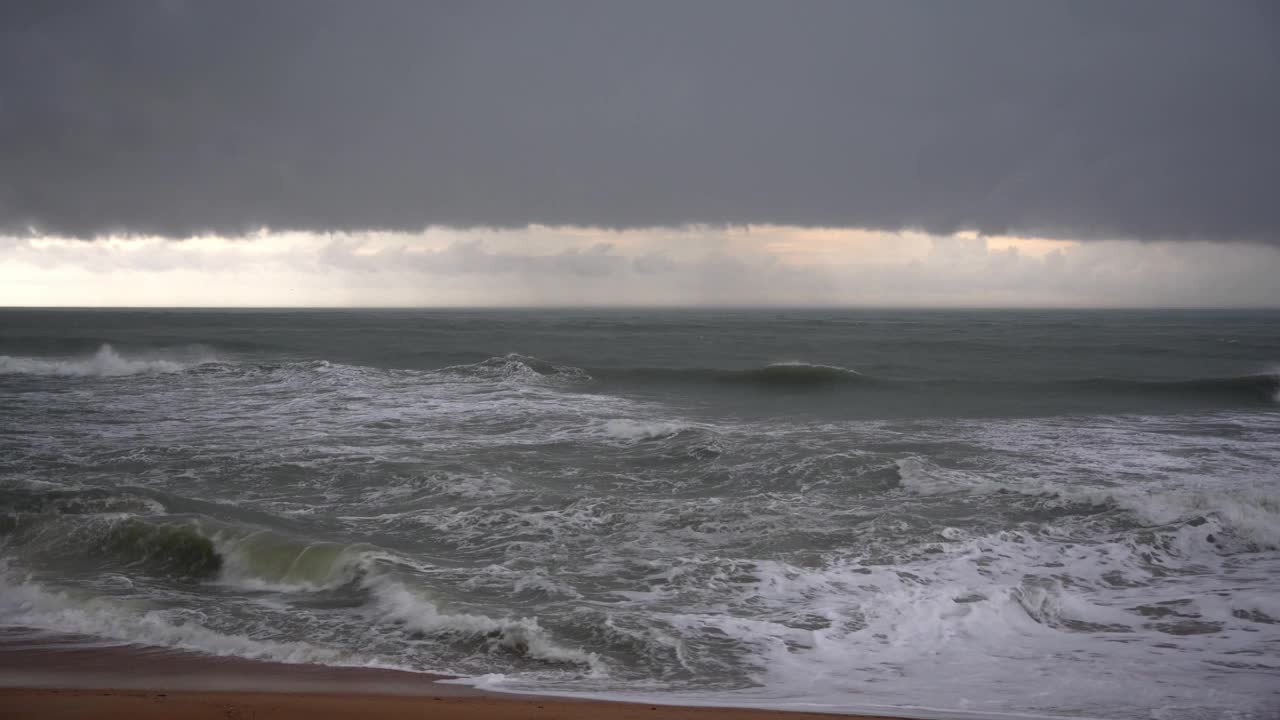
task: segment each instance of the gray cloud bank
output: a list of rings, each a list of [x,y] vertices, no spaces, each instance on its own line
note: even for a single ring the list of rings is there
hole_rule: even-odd
[[[118,231],[179,236],[205,232],[235,234],[260,227],[327,230],[552,224],[637,227],[690,223],[760,223],[1101,237],[1279,240],[1280,12],[1268,2],[841,2],[651,1],[517,2],[119,1],[6,3],[0,15],[0,228],[86,237]]]

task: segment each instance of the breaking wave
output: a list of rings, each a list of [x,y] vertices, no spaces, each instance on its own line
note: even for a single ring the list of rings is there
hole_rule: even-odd
[[[444,613],[430,600],[402,583],[384,576],[370,578],[367,585],[371,593],[374,616],[377,620],[398,625],[415,634],[458,638],[478,641],[490,653],[510,653],[548,663],[586,667],[594,676],[607,675],[605,663],[594,653],[565,647],[555,642],[535,618],[511,618],[497,619],[482,615],[462,613]]]
[[[0,374],[13,374],[67,377],[113,377],[137,375],[177,373],[215,360],[212,356],[200,353],[184,358],[147,356],[127,357],[120,354],[110,344],[103,344],[92,356],[77,358],[61,358],[0,356]]]
[[[504,618],[444,611],[411,576],[424,565],[365,543],[347,544],[296,539],[268,531],[215,526],[204,520],[112,514],[75,517],[40,513],[0,532],[5,547],[22,554],[59,552],[110,563],[135,575],[158,577],[180,583],[211,583],[251,593],[283,593],[290,596],[339,593],[370,625],[396,629],[410,642],[436,642],[469,647],[469,654],[507,655],[547,664],[583,667],[595,676],[605,676],[607,667],[596,654],[558,644],[534,617]],[[11,569],[7,560],[0,562],[5,599],[0,602],[0,621],[137,643],[290,662],[339,663],[356,655],[301,643],[267,643],[189,623],[174,623],[161,611],[136,612],[138,608],[103,597],[79,597],[49,589]]]
[[[171,648],[218,656],[229,656],[289,663],[308,663],[332,665],[370,665],[375,663],[354,653],[303,641],[278,641],[255,639],[245,634],[217,631],[183,619],[165,610],[116,601],[110,598],[52,589],[0,560],[0,617],[6,625],[21,626],[89,636],[122,643]]]
[[[492,357],[479,362],[467,365],[456,365],[443,368],[439,372],[448,375],[471,379],[501,382],[540,384],[577,384],[591,381],[591,376],[585,371],[576,367],[556,364],[533,357],[513,353],[498,357]]]

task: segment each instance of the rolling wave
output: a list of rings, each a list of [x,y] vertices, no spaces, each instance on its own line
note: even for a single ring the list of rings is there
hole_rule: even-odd
[[[359,543],[347,544],[299,539],[269,531],[228,525],[200,516],[137,512],[129,499],[93,498],[97,507],[87,512],[67,513],[64,500],[39,512],[19,510],[0,515],[0,534],[7,548],[26,555],[87,557],[126,571],[174,581],[212,581],[256,590],[309,591],[338,588],[361,578],[380,564],[408,563],[370,545]]]
[[[1262,373],[1231,377],[1210,377],[1170,380],[1157,380],[1103,377],[1056,380],[919,379],[877,377],[839,366],[793,362],[773,364],[751,369],[671,368],[638,368],[591,371],[593,376],[629,383],[650,384],[693,384],[775,390],[827,389],[870,390],[883,394],[903,393],[940,395],[1001,393],[1016,394],[1091,394],[1112,396],[1181,398],[1207,400],[1280,402],[1280,373]]]

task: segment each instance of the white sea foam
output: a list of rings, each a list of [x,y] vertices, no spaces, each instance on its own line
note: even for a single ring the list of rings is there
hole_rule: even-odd
[[[1045,498],[1047,504],[1068,505],[1073,504],[1114,505],[1133,513],[1139,522],[1148,525],[1164,525],[1191,521],[1211,523],[1201,535],[1214,532],[1225,541],[1275,550],[1280,548],[1280,482],[1264,471],[1254,470],[1257,474],[1227,477],[1193,475],[1186,480],[1172,481],[1165,477],[1167,468],[1154,469],[1122,484],[1103,484],[1083,482],[1073,476],[1060,478],[1049,473],[1039,478],[944,468],[917,457],[908,457],[895,462],[901,486],[915,494],[926,496],[954,493],[975,496],[1004,492]],[[1107,472],[1097,472],[1090,475],[1106,478]],[[1170,462],[1163,457],[1147,463]]]
[[[1217,488],[1184,488],[1157,490],[1134,488],[1089,491],[1077,493],[1065,492],[1061,496],[1069,500],[1084,499],[1095,502],[1110,501],[1130,511],[1144,523],[1155,526],[1194,522],[1194,533],[1180,532],[1180,536],[1193,534],[1198,539],[1214,534],[1219,544],[1227,543],[1237,550],[1259,549],[1280,550],[1280,490],[1244,486]]]
[[[1114,587],[1104,578],[1114,571],[1136,575],[1144,565],[1143,551],[1116,540],[1075,547],[1021,533],[1003,533],[949,545],[943,554],[888,566],[844,562],[813,570],[778,562],[755,562],[756,584],[742,586],[742,597],[754,599],[752,617],[713,612],[668,615],[688,638],[711,630],[751,649],[760,690],[747,695],[852,710],[909,697],[922,706],[987,713],[1005,711],[1012,696],[1033,715],[1037,686],[1045,701],[1039,713],[1107,716],[1137,708],[1163,708],[1173,717],[1206,717],[1226,711],[1252,718],[1275,694],[1266,678],[1280,666],[1220,677],[1211,689],[1201,683],[1169,684],[1162,677],[1196,677],[1215,663],[1238,663],[1238,658],[1254,656],[1276,642],[1267,595],[1257,593],[1221,602],[1210,577],[1199,595],[1183,596],[1189,587]],[[789,620],[785,608],[803,609],[804,624]]]

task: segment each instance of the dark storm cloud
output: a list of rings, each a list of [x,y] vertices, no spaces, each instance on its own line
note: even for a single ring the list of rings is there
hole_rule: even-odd
[[[687,223],[766,223],[1154,238],[1275,239],[1279,236],[1280,27],[1274,5],[1239,2],[651,2],[125,2],[8,2],[0,10],[0,227],[85,237],[115,231],[181,236],[204,231],[235,233],[262,226],[303,229],[416,229],[428,224],[506,226],[534,223],[630,227]]]

